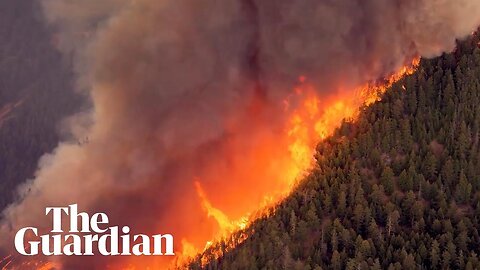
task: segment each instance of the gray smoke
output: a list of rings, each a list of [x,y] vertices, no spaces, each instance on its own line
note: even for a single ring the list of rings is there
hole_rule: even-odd
[[[74,56],[80,88],[88,92],[93,102],[93,109],[73,117],[68,128],[79,138],[89,137],[90,143],[82,145],[69,141],[61,143],[54,152],[43,157],[35,177],[20,189],[21,199],[5,209],[0,227],[0,249],[12,250],[12,236],[19,228],[32,225],[48,229],[51,222],[44,217],[44,207],[78,203],[82,210],[108,212],[115,224],[130,225],[138,232],[172,232],[178,240],[185,238],[200,246],[212,232],[211,225],[207,224],[193,185],[194,178],[205,174],[214,165],[223,168],[218,171],[226,174],[214,180],[200,178],[205,189],[222,202],[234,196],[237,189],[249,183],[250,198],[256,198],[268,191],[260,180],[229,176],[229,172],[238,170],[236,161],[254,150],[256,139],[274,137],[285,122],[280,103],[291,91],[300,75],[305,75],[318,90],[320,95],[351,88],[391,73],[418,55],[432,57],[455,48],[455,40],[467,36],[480,25],[480,1],[476,0],[243,0],[183,0],[167,1],[145,0],[42,0],[48,24],[58,30],[61,49],[65,54]],[[104,259],[95,257],[79,261],[71,260],[64,262],[64,269],[103,269],[108,262]],[[85,114],[93,124],[85,124]]]

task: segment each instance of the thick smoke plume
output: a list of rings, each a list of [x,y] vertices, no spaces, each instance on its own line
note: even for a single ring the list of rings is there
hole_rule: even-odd
[[[45,207],[78,203],[82,211],[106,211],[114,224],[131,226],[136,233],[173,233],[176,238],[176,251],[181,252],[181,239],[186,239],[199,249],[215,234],[216,224],[207,218],[193,183],[199,181],[210,200],[231,216],[237,218],[259,205],[265,194],[278,187],[271,184],[285,160],[273,158],[284,156],[283,140],[278,134],[282,133],[286,119],[282,102],[291,92],[300,75],[306,77],[322,97],[341,90],[350,89],[390,73],[417,56],[431,57],[455,48],[455,40],[466,36],[480,25],[480,1],[476,0],[288,0],[183,0],[167,1],[145,0],[43,0],[45,15],[50,26],[58,30],[61,50],[75,59],[80,88],[89,93],[94,108],[73,118],[69,129],[81,140],[88,136],[90,143],[64,142],[52,153],[42,158],[35,178],[20,189],[21,198],[4,211],[0,229],[0,248],[7,252],[12,250],[12,236],[19,228],[32,225],[49,229],[51,221],[44,216]],[[106,265],[120,264],[125,258],[108,259],[93,257],[78,261],[66,258],[63,263],[63,269],[104,269]]]

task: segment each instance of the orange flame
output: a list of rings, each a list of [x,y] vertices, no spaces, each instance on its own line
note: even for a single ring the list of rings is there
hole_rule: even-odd
[[[205,193],[202,188],[200,182],[195,181],[196,190],[202,202],[202,206],[206,211],[209,217],[213,217],[217,222],[220,227],[220,233],[225,236],[238,230],[244,230],[248,223],[248,214],[244,217],[237,221],[231,221],[229,217],[224,213],[220,210],[212,206],[207,198]],[[207,244],[208,246],[208,241]]]
[[[335,96],[322,100],[318,95],[316,89],[308,83],[308,79],[303,75],[299,77],[299,84],[294,90],[293,94],[283,102],[285,111],[290,114],[285,133],[288,143],[289,158],[286,166],[279,168],[279,176],[283,176],[286,183],[283,190],[265,195],[264,202],[260,207],[260,211],[257,215],[263,215],[262,211],[284,198],[290,193],[301,176],[310,169],[314,161],[313,157],[316,144],[330,136],[343,120],[353,120],[358,117],[359,109],[380,100],[382,94],[395,83],[404,77],[413,74],[420,64],[420,58],[416,57],[410,64],[403,67],[397,72],[382,81],[368,84],[353,91],[341,92]],[[236,221],[231,219],[228,215],[212,205],[198,181],[195,182],[197,192],[207,216],[215,219],[219,226],[218,236],[223,239],[234,232],[244,230],[255,218],[248,213]],[[291,111],[292,100],[302,100],[299,107]],[[214,248],[215,259],[221,256],[222,252]],[[248,236],[240,233],[242,239],[236,243],[242,243]],[[213,245],[212,241],[208,241],[205,248],[209,248]],[[202,263],[206,264],[211,258],[202,258]]]
[[[223,170],[217,169],[201,174],[202,179],[227,174],[238,179],[249,179],[249,184],[259,183],[264,190],[268,190],[267,194],[262,194],[263,198],[256,198],[249,201],[250,211],[234,209],[235,205],[226,205],[214,200],[216,196],[210,196],[212,191],[204,188],[197,178],[195,182],[196,193],[206,216],[218,225],[212,239],[202,245],[196,244],[190,239],[186,237],[181,240],[180,250],[174,260],[168,262],[171,268],[184,269],[186,264],[195,256],[201,256],[201,261],[204,265],[211,260],[216,259],[247,239],[248,235],[243,232],[257,217],[270,215],[272,206],[287,196],[293,189],[298,181],[314,164],[314,154],[316,144],[331,135],[340,125],[343,120],[354,120],[358,115],[360,106],[369,105],[379,100],[384,92],[395,83],[407,75],[411,75],[417,68],[420,62],[420,58],[415,58],[412,62],[382,81],[368,84],[353,91],[339,91],[334,95],[326,96],[320,96],[314,86],[309,84],[307,76],[299,76],[297,86],[289,97],[283,101],[285,115],[287,120],[283,132],[276,134],[269,134],[259,138],[253,147],[254,151],[246,153],[241,159],[240,168],[227,168]],[[145,269],[166,268],[165,261],[157,262],[132,260],[128,264],[122,263],[107,269]],[[34,262],[34,268],[46,270],[57,267],[51,263]],[[230,190],[225,197],[231,197],[231,201],[245,200],[242,194],[237,194],[236,190]],[[1,270],[6,270],[8,266],[12,264],[13,260],[10,256],[0,261],[7,264]],[[221,239],[233,245],[225,247],[221,245]],[[208,253],[210,257],[205,257],[204,251],[210,248],[213,252]],[[22,269],[22,266],[9,268],[10,269]],[[204,239],[211,237],[204,234]],[[153,262],[156,268],[151,268]],[[282,148],[279,152],[276,148]]]

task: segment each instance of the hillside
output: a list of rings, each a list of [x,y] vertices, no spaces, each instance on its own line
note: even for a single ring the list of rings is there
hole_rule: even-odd
[[[480,52],[478,36],[458,45],[457,52],[430,60],[423,60],[417,72],[394,85],[384,96],[382,101],[364,109],[356,123],[343,123],[337,133],[317,147],[317,165],[291,196],[279,205],[271,216],[260,219],[249,228],[233,237],[237,240],[242,233],[248,234],[249,238],[232,250],[227,249],[235,240],[215,245],[189,265],[190,269],[200,269],[203,261],[206,269],[480,269],[479,251],[480,247],[480,149],[479,144],[480,116]],[[223,254],[218,260],[214,254]]]
[[[72,76],[69,65],[54,47],[54,39],[42,21],[38,1],[30,0],[1,0],[0,5],[0,174],[0,212],[13,198],[15,187],[29,178],[33,177],[39,158],[44,154],[53,150],[59,140],[59,123],[62,118],[77,111],[81,102],[80,96],[74,93],[72,85]]]

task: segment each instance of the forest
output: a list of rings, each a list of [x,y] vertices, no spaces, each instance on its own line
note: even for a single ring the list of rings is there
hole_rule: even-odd
[[[333,136],[317,145],[315,167],[289,197],[273,208],[248,228],[209,248],[187,266],[192,269],[388,269],[480,269],[480,219],[480,105],[480,43],[479,34],[459,44],[455,52],[431,60],[423,60],[417,72],[401,80],[385,93],[381,101],[362,109],[358,121],[345,121]]]
[[[0,5],[0,25],[9,27],[0,27],[0,211],[14,199],[16,187],[33,177],[40,157],[46,153],[51,152],[61,139],[61,119],[79,110],[84,97],[74,91],[73,79],[71,63],[55,48],[55,41],[52,29],[47,29],[43,20],[38,1],[30,0],[1,0]]]

